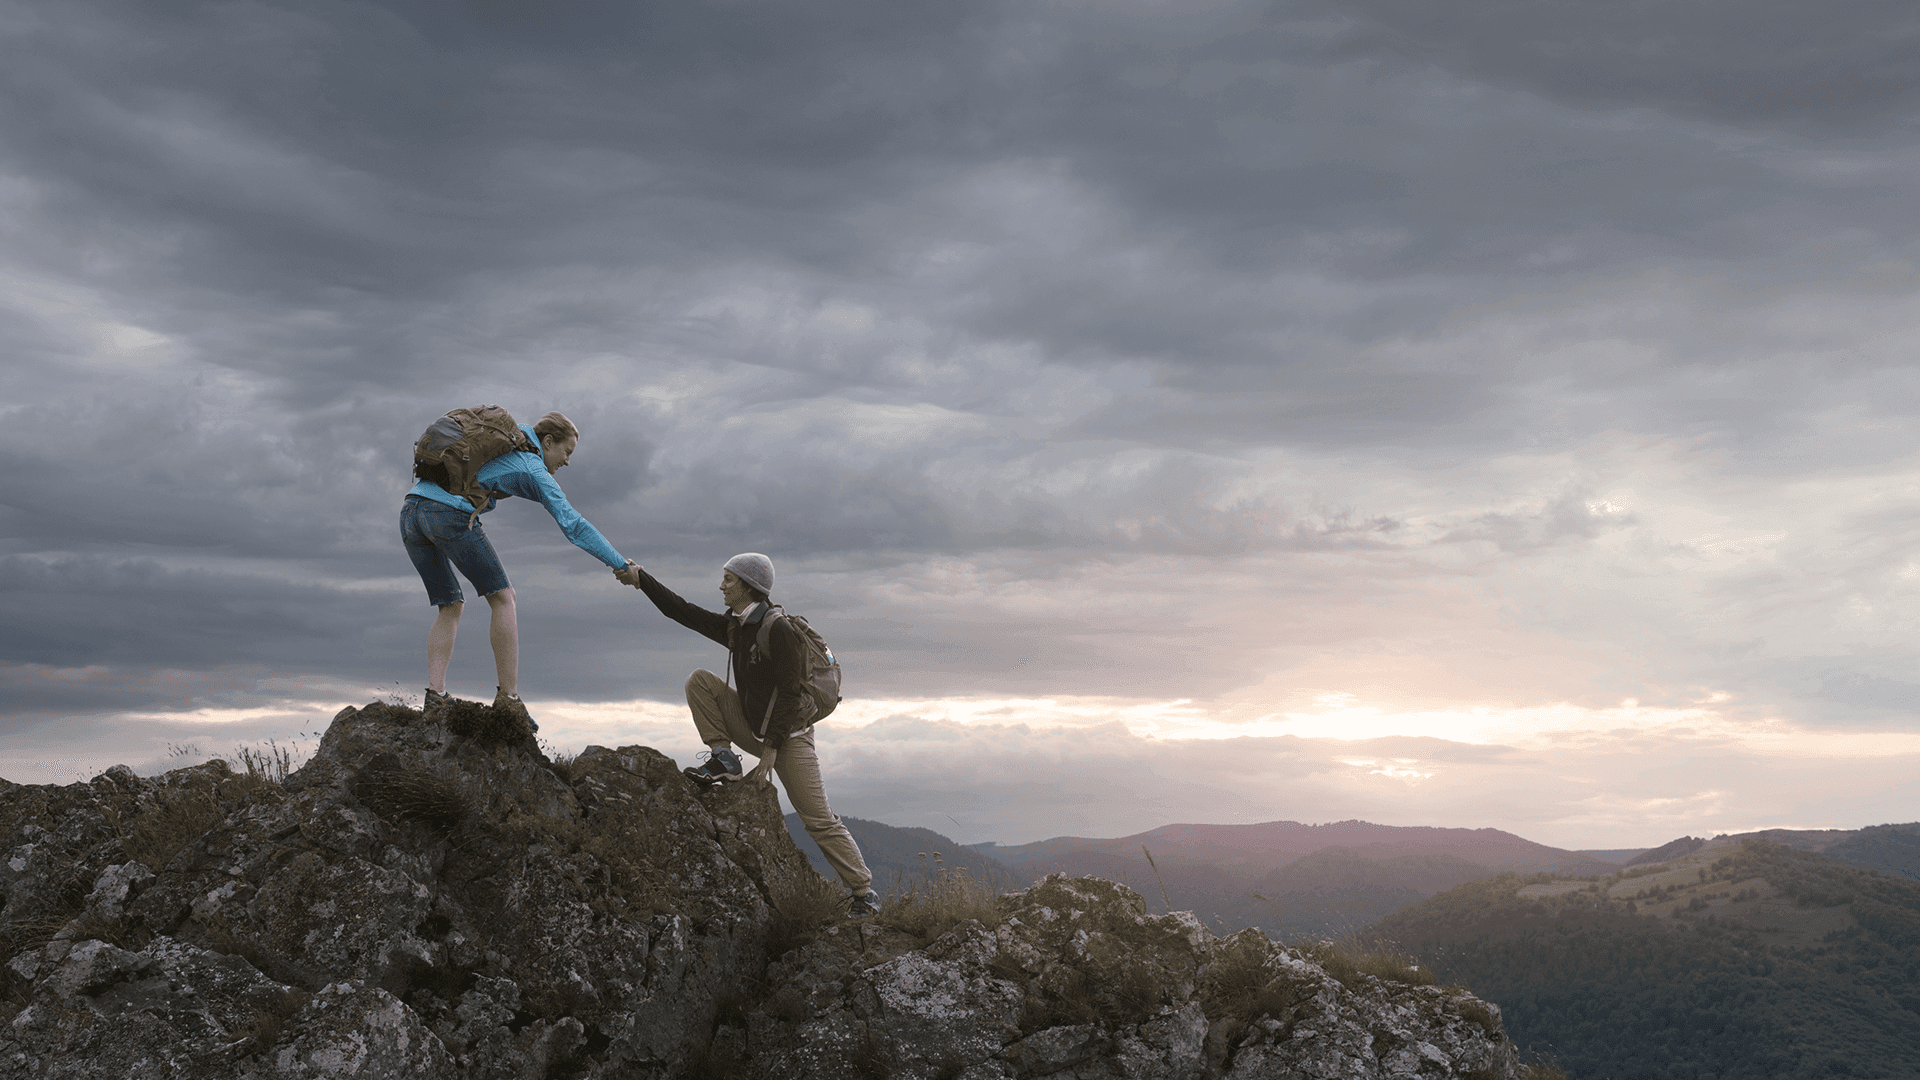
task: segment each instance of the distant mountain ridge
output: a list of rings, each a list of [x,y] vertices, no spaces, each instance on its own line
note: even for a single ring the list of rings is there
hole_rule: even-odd
[[[1280,821],[1252,824],[1173,824],[1118,838],[1061,837],[1022,845],[980,844],[974,848],[1015,867],[1094,853],[1125,853],[1133,857],[1144,844],[1156,857],[1206,862],[1228,870],[1245,867],[1253,877],[1292,860],[1335,846],[1365,852],[1369,858],[1386,859],[1400,856],[1443,854],[1497,869],[1610,868],[1619,864],[1577,852],[1542,845],[1502,830],[1417,826],[1388,826],[1357,820],[1320,824]]]
[[[1857,830],[1771,830],[1710,838],[1682,837],[1655,849],[1568,850],[1541,844],[1499,829],[1385,825],[1351,820],[1321,824],[1281,821],[1252,824],[1177,823],[1118,838],[1066,836],[1021,845],[975,844],[972,850],[1007,866],[1016,884],[1027,885],[1052,872],[1103,877],[1129,886],[1157,909],[1193,909],[1212,928],[1231,931],[1254,926],[1272,935],[1333,934],[1354,930],[1444,890],[1504,872],[1574,877],[1605,875],[1620,869],[1656,865],[1699,852],[1726,854],[1748,839],[1760,839],[1796,850],[1821,853],[1859,867],[1920,879],[1920,823],[1880,825]]]
[[[1254,926],[1272,935],[1339,933],[1355,929],[1445,889],[1503,871],[1599,874],[1617,870],[1620,861],[1543,845],[1494,828],[1406,827],[1349,820],[1322,824],[1287,821],[1224,825],[1178,823],[1119,838],[1060,837],[1023,845],[979,844],[973,849],[1009,865],[1016,880],[1024,885],[1053,872],[1103,877],[1130,886],[1157,908],[1192,909],[1210,926],[1226,932]]]

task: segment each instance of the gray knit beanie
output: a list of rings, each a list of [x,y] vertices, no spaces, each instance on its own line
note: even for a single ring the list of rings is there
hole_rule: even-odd
[[[723,570],[732,572],[743,581],[757,589],[764,594],[771,594],[774,581],[774,569],[770,559],[764,555],[753,551],[736,555],[724,564]]]

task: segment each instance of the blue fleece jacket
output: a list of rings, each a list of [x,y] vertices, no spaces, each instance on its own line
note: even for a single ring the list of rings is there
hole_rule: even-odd
[[[477,473],[477,481],[487,489],[537,501],[546,508],[570,542],[614,569],[623,569],[627,562],[597,530],[573,508],[537,453],[510,452],[485,463]],[[408,492],[469,512],[473,510],[472,504],[462,497],[454,495],[431,481],[421,480]],[[541,442],[530,425],[520,424],[520,428],[537,447]]]

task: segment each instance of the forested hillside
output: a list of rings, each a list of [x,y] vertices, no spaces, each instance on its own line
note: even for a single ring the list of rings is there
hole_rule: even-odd
[[[1703,1078],[1920,1077],[1920,883],[1844,864],[1827,856],[1751,839],[1732,851],[1714,850],[1598,878],[1505,874],[1460,886],[1387,917],[1371,929],[1420,956],[1443,981],[1463,984],[1503,1007],[1509,1031],[1524,1051],[1552,1056],[1581,1080],[1697,1080]]]

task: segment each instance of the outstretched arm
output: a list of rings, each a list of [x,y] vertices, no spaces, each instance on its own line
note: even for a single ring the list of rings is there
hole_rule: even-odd
[[[685,600],[657,581],[638,564],[629,561],[622,570],[615,571],[616,576],[644,592],[660,611],[669,618],[723,645],[727,645],[730,621],[725,615],[702,608]]]
[[[535,454],[508,455],[518,459],[496,479],[490,481],[509,493],[537,501],[545,507],[570,542],[592,555],[611,568],[620,569],[628,562],[595,528],[571,506],[562,490]]]

